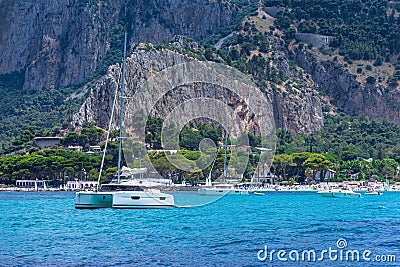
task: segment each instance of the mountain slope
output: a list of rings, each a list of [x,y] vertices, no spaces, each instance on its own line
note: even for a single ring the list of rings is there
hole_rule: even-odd
[[[183,34],[193,38],[201,40],[215,34],[218,30],[231,24],[239,8],[229,2],[194,0],[179,1],[175,0],[125,1],[120,0],[112,1],[99,0],[95,1],[54,1],[43,0],[39,1],[3,1],[0,5],[0,13],[3,24],[0,30],[0,55],[2,59],[0,63],[0,74],[5,74],[13,72],[21,72],[25,74],[24,90],[29,92],[68,86],[81,82],[85,79],[89,79],[97,71],[105,72],[108,65],[119,61],[121,56],[120,49],[122,45],[123,27],[127,28],[129,35],[130,43],[145,42],[161,43],[171,40],[175,34]]]
[[[235,67],[253,79],[264,94],[273,103],[276,126],[294,134],[315,132],[323,126],[324,113],[334,114],[343,111],[351,115],[368,115],[371,119],[380,120],[386,119],[400,124],[398,105],[400,100],[399,85],[400,60],[397,42],[399,36],[399,5],[392,1],[339,1],[331,0],[283,1],[279,0],[263,1],[160,0],[120,1],[89,0],[71,1],[15,1],[9,0],[0,2],[0,95],[0,127],[2,146],[29,125],[36,126],[39,130],[65,126],[82,106],[91,92],[102,82],[110,66],[120,61],[124,27],[128,32],[130,51],[137,54],[139,47],[149,49],[143,53],[142,65],[157,60],[157,55],[151,50],[179,52],[180,57],[215,61]],[[151,42],[155,44],[166,44],[177,34],[187,35],[197,41],[191,46],[176,40],[168,46],[139,46],[139,42]],[[99,120],[92,120],[97,124],[104,125],[103,114],[98,114]],[[368,35],[371,24],[375,27],[372,35]],[[327,16],[321,16],[321,8]],[[254,11],[258,3],[258,12]],[[92,112],[97,110],[94,105]]]

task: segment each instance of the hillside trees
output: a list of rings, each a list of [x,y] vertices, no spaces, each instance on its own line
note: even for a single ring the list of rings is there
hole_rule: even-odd
[[[305,33],[315,33],[333,36],[331,46],[339,49],[339,53],[344,56],[346,60],[375,60],[377,65],[384,59],[389,59],[388,55],[398,55],[400,51],[400,21],[396,13],[395,8],[399,13],[398,6],[389,5],[387,1],[376,1],[372,0],[364,1],[309,0],[305,1],[266,1],[265,5],[283,7],[282,11],[278,13],[276,23],[277,27],[286,33],[291,31],[291,25],[296,25],[298,31]],[[292,36],[285,34],[286,37]],[[289,41],[295,37],[293,36]]]

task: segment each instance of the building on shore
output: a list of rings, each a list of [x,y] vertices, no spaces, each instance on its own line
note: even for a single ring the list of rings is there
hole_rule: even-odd
[[[35,179],[37,180],[16,180],[16,187],[20,188],[24,188],[31,189],[36,191],[41,190],[47,190],[47,187],[46,182],[47,181]]]
[[[40,149],[47,148],[52,148],[60,146],[60,143],[61,137],[35,137],[34,140],[35,146],[39,147]]]
[[[263,166],[261,167],[257,167],[253,169],[254,171],[251,181],[254,184],[262,184],[266,183],[269,184],[273,184],[276,182],[277,178],[275,175],[270,172],[271,171]]]

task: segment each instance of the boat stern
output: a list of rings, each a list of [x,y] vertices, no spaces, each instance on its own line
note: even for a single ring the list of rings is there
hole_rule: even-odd
[[[76,192],[75,199],[75,208],[78,209],[88,209],[107,208],[112,207],[113,197],[113,193],[109,192],[105,192],[83,191],[79,191],[81,192]]]

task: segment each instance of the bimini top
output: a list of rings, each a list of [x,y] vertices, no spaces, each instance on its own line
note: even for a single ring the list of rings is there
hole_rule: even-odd
[[[120,176],[130,177],[130,176],[139,174],[143,174],[147,172],[147,168],[130,168],[123,166],[121,170],[121,172]]]

